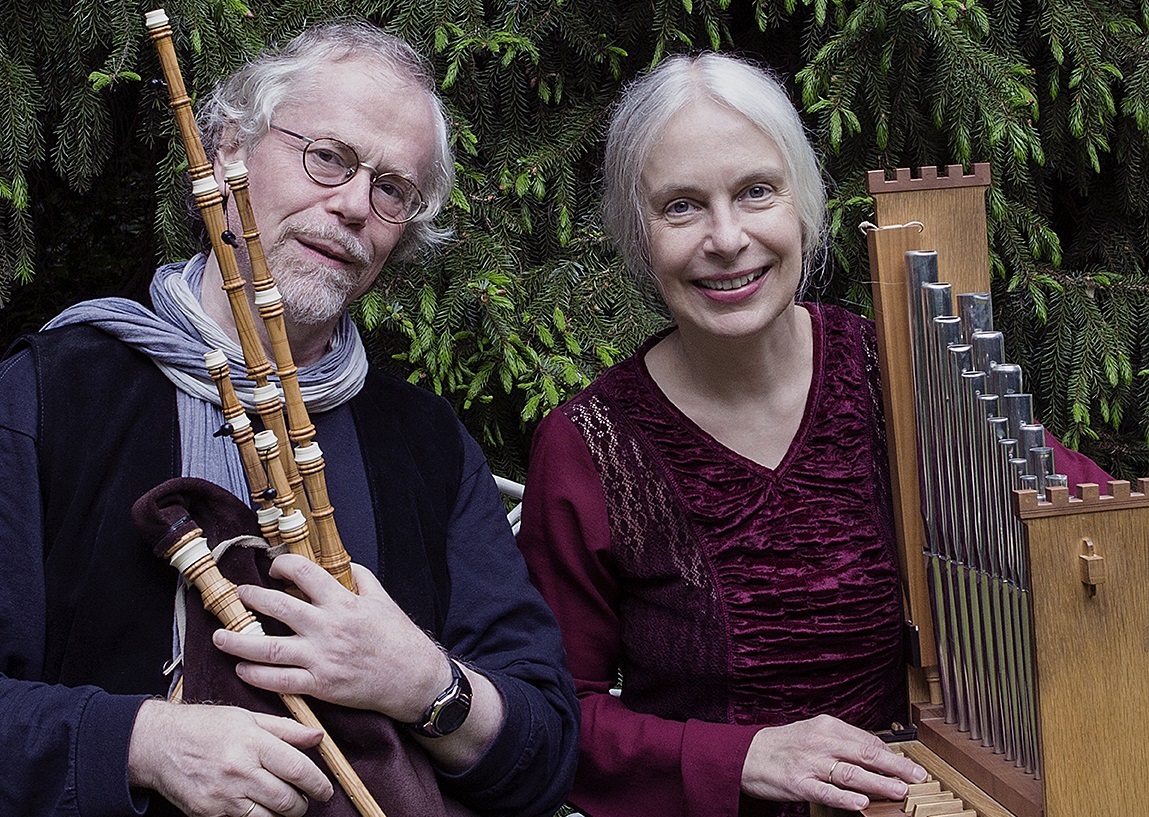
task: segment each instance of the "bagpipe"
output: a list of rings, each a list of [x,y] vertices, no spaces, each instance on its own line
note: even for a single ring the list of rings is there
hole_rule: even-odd
[[[247,171],[242,162],[230,163],[223,171],[242,224],[242,236],[251,267],[255,306],[264,324],[275,361],[274,370],[259,337],[236,255],[240,242],[228,228],[221,191],[203,147],[175,53],[172,27],[162,8],[146,14],[145,23],[157,52],[187,159],[192,192],[218,262],[242,350],[247,377],[255,383],[254,405],[264,430],[257,432],[233,388],[227,356],[217,349],[205,355],[205,368],[217,386],[224,422],[219,434],[230,436],[238,451],[250,492],[251,506],[206,480],[184,477],[165,482],[140,498],[133,507],[133,519],[158,556],[170,562],[203,599],[203,609],[187,604],[181,681],[172,694],[176,700],[224,703],[279,714],[285,709],[297,721],[325,732],[317,751],[338,782],[335,796],[326,804],[312,803],[309,814],[383,816],[382,800],[392,815],[445,815],[470,813],[442,796],[429,760],[408,734],[386,716],[309,701],[298,695],[275,695],[244,685],[234,673],[234,661],[210,644],[215,618],[232,631],[263,633],[265,628],[237,597],[236,582],[275,585],[267,576],[268,550],[290,551],[314,560],[354,593],[349,556],[340,539],[327,489],[324,459],[302,396],[286,330],[282,300],[265,258],[248,191]],[[268,622],[266,630],[274,633],[277,622]]]

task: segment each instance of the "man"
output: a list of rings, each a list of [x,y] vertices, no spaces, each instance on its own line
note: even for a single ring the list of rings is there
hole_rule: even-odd
[[[387,716],[426,753],[439,785],[415,813],[448,813],[550,814],[568,790],[577,749],[577,708],[553,619],[527,580],[484,459],[441,399],[370,370],[345,307],[369,288],[384,265],[440,238],[431,221],[451,190],[453,165],[441,103],[416,53],[369,25],[340,24],[311,30],[277,53],[260,57],[216,88],[202,121],[218,180],[227,161],[245,161],[257,220],[284,303],[288,334],[327,464],[328,483],[344,543],[355,560],[356,596],[308,560],[288,554],[275,559],[271,574],[303,591],[295,596],[255,585],[240,588],[245,605],[287,625],[295,635],[275,637],[216,632],[215,645],[241,660],[235,672],[257,688],[302,694]],[[0,366],[0,700],[0,813],[103,815],[180,812],[207,817],[297,816],[332,794],[331,782],[306,753],[321,734],[294,721],[226,706],[167,703],[163,665],[172,658],[174,571],[151,554],[127,516],[136,497],[169,477],[198,475],[246,496],[233,445],[210,435],[221,423],[201,361],[204,350],[225,347],[240,391],[249,393],[221,277],[213,252],[158,271],[150,293],[154,312],[118,298],[79,305],[21,343]],[[250,283],[250,264],[239,249],[240,269]],[[238,232],[238,215],[229,201],[229,221]],[[448,700],[449,718],[432,705]]]

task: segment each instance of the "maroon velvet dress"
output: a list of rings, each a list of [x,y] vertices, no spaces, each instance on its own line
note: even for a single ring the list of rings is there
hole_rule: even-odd
[[[777,469],[765,468],[725,448],[678,411],[652,381],[643,361],[656,337],[542,422],[535,436],[519,541],[534,580],[558,618],[582,709],[581,756],[572,802],[593,817],[722,817],[807,813],[805,804],[779,806],[739,797],[741,770],[750,741],[761,725],[780,725],[824,712],[871,730],[905,717],[901,603],[894,545],[873,323],[840,308],[806,304],[814,323],[813,375],[802,424]],[[1046,437],[1070,483],[1106,482],[1110,476],[1085,457]],[[622,698],[609,693],[622,673]]]
[[[756,729],[826,713],[871,730],[905,717],[902,609],[894,544],[873,324],[839,307],[808,305],[814,324],[813,376],[801,426],[777,469],[766,468],[724,447],[674,407],[650,377],[643,360],[657,337],[544,420],[535,436],[519,541],[537,585],[558,617],[582,709],[581,757],[572,802],[593,817],[704,815],[803,814],[805,805],[778,806],[740,797],[740,775],[746,752]],[[622,672],[621,698],[608,693]]]

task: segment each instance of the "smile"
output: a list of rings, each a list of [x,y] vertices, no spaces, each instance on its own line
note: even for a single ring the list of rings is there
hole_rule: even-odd
[[[300,220],[284,224],[277,242],[285,245],[293,242],[298,249],[305,256],[329,266],[334,266],[344,269],[363,268],[370,264],[371,256],[363,242],[357,237],[332,225],[313,224]]]
[[[306,240],[301,239],[299,242],[302,246],[313,252],[343,264],[350,264],[351,260],[345,255],[334,248],[322,245]]]
[[[697,286],[706,289],[724,291],[734,290],[745,286],[762,277],[765,273],[765,269],[763,268],[736,278],[721,280],[699,280],[692,282]]]

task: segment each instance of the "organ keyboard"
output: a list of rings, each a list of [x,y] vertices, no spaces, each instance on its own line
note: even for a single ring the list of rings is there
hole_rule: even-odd
[[[1012,813],[1003,808],[989,795],[973,784],[937,755],[917,741],[889,745],[892,750],[909,757],[930,770],[930,778],[924,783],[910,785],[907,797],[899,801],[872,801],[870,806],[860,812],[846,812],[817,805],[811,805],[811,817],[1016,817]]]

